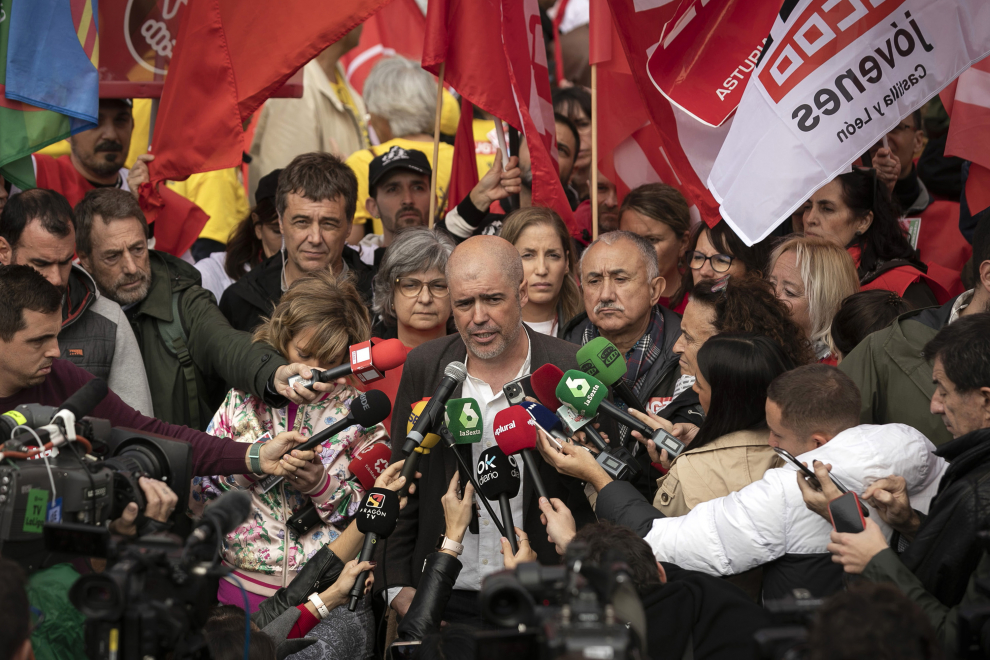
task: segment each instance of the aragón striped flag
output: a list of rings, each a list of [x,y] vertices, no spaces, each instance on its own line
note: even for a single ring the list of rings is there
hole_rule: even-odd
[[[34,175],[29,156],[41,148],[96,125],[98,113],[98,71],[99,41],[97,27],[97,0],[0,0],[0,173],[23,189],[34,188]]]

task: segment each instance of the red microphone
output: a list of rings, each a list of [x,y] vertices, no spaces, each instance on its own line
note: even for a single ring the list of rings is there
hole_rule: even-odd
[[[531,386],[541,404],[547,408],[554,411],[561,407],[561,403],[556,396],[556,389],[558,385],[563,377],[563,370],[552,364],[545,364],[532,373],[530,379]]]
[[[521,406],[514,405],[496,414],[493,425],[495,438],[499,447],[506,456],[521,455],[526,469],[526,478],[532,479],[535,488],[539,497],[550,498],[538,470],[538,465],[533,451],[536,447],[537,431],[535,422],[527,410]]]
[[[348,470],[354,475],[365,490],[369,490],[374,487],[376,479],[388,468],[391,457],[391,451],[388,445],[384,443],[376,443],[359,454],[355,455],[348,465]]]
[[[312,369],[313,379],[304,379],[299,375],[288,378],[290,388],[298,382],[311,390],[315,382],[330,382],[353,374],[366,384],[382,379],[385,372],[400,366],[405,362],[407,354],[405,347],[399,339],[371,340],[349,346],[349,362],[327,370]]]

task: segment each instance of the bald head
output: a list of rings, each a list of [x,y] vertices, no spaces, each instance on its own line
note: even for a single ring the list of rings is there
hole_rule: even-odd
[[[470,237],[456,247],[449,259],[446,268],[446,276],[449,282],[484,279],[493,281],[504,278],[504,283],[515,289],[519,288],[524,278],[522,261],[516,248],[508,241],[500,237],[487,235]]]

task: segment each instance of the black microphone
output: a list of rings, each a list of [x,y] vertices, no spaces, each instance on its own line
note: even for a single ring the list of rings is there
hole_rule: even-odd
[[[251,514],[252,506],[252,497],[247,491],[227,491],[205,509],[201,522],[186,540],[186,548],[199,543],[213,538],[218,527],[222,536],[229,534]]]
[[[358,509],[355,519],[359,531],[365,534],[364,543],[358,561],[363,562],[370,561],[374,555],[374,547],[378,539],[388,537],[394,530],[398,521],[400,506],[398,493],[382,488],[373,488],[365,494],[362,506]],[[363,593],[368,571],[361,571],[350,592],[349,611],[354,612]]]
[[[106,381],[100,378],[94,378],[82,386],[59,407],[57,413],[64,410],[72,413],[77,420],[90,414],[96,406],[105,399],[109,391]]]
[[[439,385],[411,430],[408,432],[406,440],[402,448],[402,453],[408,457],[423,441],[427,434],[433,432],[443,420],[446,403],[453,393],[455,388],[464,381],[467,375],[466,368],[463,363],[454,361],[448,364]]]
[[[482,495],[489,500],[498,500],[500,505],[502,521],[505,531],[505,536],[509,542],[514,555],[518,550],[510,506],[510,499],[518,493],[520,486],[520,473],[514,462],[497,446],[485,450],[481,453],[477,467],[477,474],[478,486]]]

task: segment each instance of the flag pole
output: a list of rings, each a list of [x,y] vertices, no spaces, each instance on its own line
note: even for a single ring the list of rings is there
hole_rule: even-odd
[[[597,145],[598,139],[597,106],[597,63],[591,63],[591,130],[592,134],[591,157],[591,178],[590,176],[592,223],[592,240],[597,240],[599,228],[598,221],[598,184],[597,155],[598,149]]]
[[[429,227],[432,229],[434,225],[437,209],[437,201],[436,194],[440,136],[443,86],[445,70],[445,62],[441,62],[439,71],[436,101],[435,126],[434,133],[431,184],[430,209],[429,216]]]

